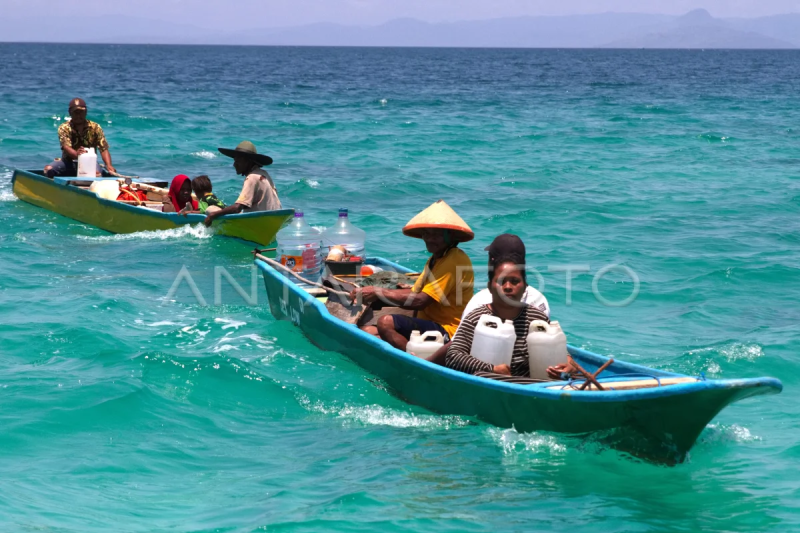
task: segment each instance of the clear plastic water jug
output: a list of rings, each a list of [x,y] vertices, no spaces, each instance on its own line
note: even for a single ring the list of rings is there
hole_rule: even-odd
[[[319,231],[307,224],[302,212],[296,210],[293,221],[277,233],[277,253],[280,263],[311,281],[315,281],[319,278],[322,265],[321,248],[321,235]]]
[[[339,209],[339,215],[336,224],[326,229],[322,234],[322,240],[325,254],[327,254],[333,246],[340,245],[344,246],[348,254],[361,257],[365,257],[365,250],[366,232],[352,225],[348,217],[348,209]]]
[[[88,148],[86,151],[78,156],[77,165],[78,166],[77,173],[77,177],[96,177],[97,167],[97,155],[95,152],[94,148]]]
[[[413,330],[406,348],[406,352],[411,353],[418,357],[427,359],[439,350],[444,344],[444,338],[441,332],[437,331],[429,331],[422,334],[417,330]]]
[[[516,334],[513,322],[509,320],[504,321],[492,315],[485,314],[481,316],[475,330],[470,355],[493,366],[505,364],[510,366],[516,339]]]
[[[546,321],[536,320],[530,323],[527,343],[531,378],[540,379],[550,379],[547,374],[546,369],[550,366],[566,363],[568,354],[567,349],[566,337],[557,321],[552,321],[549,325]]]

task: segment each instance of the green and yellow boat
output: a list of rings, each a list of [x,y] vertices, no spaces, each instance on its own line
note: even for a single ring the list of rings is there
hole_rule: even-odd
[[[86,178],[64,177],[48,178],[40,171],[15,170],[12,179],[13,192],[21,200],[64,216],[99,228],[112,233],[131,233],[145,231],[165,230],[203,222],[205,216],[200,214],[183,215],[163,212],[159,209],[166,195],[167,182],[138,178],[130,182],[147,192],[147,201],[132,201],[128,202],[103,198],[89,189],[95,181],[114,181],[118,178]],[[294,209],[281,210],[225,215],[216,219],[212,226],[216,235],[232,237],[264,246],[269,246],[284,223],[294,215]]]

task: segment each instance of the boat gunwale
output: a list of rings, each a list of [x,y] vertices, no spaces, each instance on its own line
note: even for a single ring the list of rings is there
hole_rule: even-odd
[[[760,394],[779,393],[783,387],[779,379],[767,377],[713,380],[701,379],[695,382],[648,388],[619,391],[578,391],[547,388],[560,383],[555,381],[524,385],[478,377],[430,362],[394,348],[384,341],[334,317],[320,301],[263,261],[255,259],[256,265],[291,290],[307,305],[313,305],[321,318],[339,331],[365,342],[388,356],[419,367],[448,379],[452,379],[469,385],[492,389],[500,392],[539,398],[552,401],[565,400],[583,402],[625,402],[635,400],[640,401],[720,389],[738,389],[743,391],[747,389],[770,388]],[[659,377],[695,377],[684,374],[663,371],[618,360],[619,365],[634,374],[655,374]],[[609,358],[568,344],[570,354],[598,360],[600,365]],[[372,264],[385,264],[396,268],[401,272],[412,272],[407,268],[382,258],[371,258]],[[615,379],[624,378],[627,374],[616,374]]]
[[[12,192],[18,173],[27,178],[33,178],[41,182],[74,192],[92,197],[101,205],[117,209],[125,210],[141,215],[176,221],[181,225],[203,222],[207,216],[202,214],[191,214],[184,216],[177,213],[167,213],[103,198],[88,190],[75,186],[59,183],[54,180],[41,175],[29,170],[14,169],[12,177]],[[218,217],[214,221],[233,221],[252,218],[281,217],[287,217],[294,214],[294,209],[289,208],[285,209],[231,214]]]

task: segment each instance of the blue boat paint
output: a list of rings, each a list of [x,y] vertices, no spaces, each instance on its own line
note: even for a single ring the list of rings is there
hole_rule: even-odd
[[[383,380],[393,393],[404,400],[439,413],[473,417],[500,427],[513,427],[520,431],[548,431],[576,434],[610,430],[631,430],[642,438],[641,451],[651,458],[669,461],[682,461],[704,427],[728,404],[751,396],[779,393],[782,389],[781,381],[773,378],[700,381],[654,388],[620,391],[570,391],[548,388],[559,382],[525,385],[495,381],[470,375],[431,363],[396,349],[379,339],[333,317],[321,302],[264,262],[256,259],[256,264],[263,274],[271,311],[277,319],[292,320],[317,347],[346,355],[361,367]],[[616,360],[603,374],[609,379],[647,375],[661,377],[681,377],[685,376]],[[568,351],[587,370],[593,371],[600,367],[608,358],[570,345]],[[368,263],[403,272],[411,270],[376,257]]]

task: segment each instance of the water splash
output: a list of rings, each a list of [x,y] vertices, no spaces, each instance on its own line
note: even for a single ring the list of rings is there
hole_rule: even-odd
[[[748,428],[735,424],[726,425],[718,423],[714,423],[707,426],[701,435],[699,442],[705,444],[731,442],[741,443],[761,441],[762,437],[752,434]]]
[[[532,452],[538,454],[544,454],[549,456],[556,455],[562,455],[566,453],[567,447],[555,437],[551,435],[536,433],[520,433],[513,429],[487,428],[488,434],[493,441],[501,447],[504,455],[511,456]]]
[[[314,413],[329,415],[364,425],[389,426],[399,428],[437,429],[449,429],[455,427],[463,427],[471,424],[470,420],[457,416],[420,415],[376,405],[355,405],[349,404],[329,406],[320,401],[314,402],[302,395],[298,400],[302,406]]]

